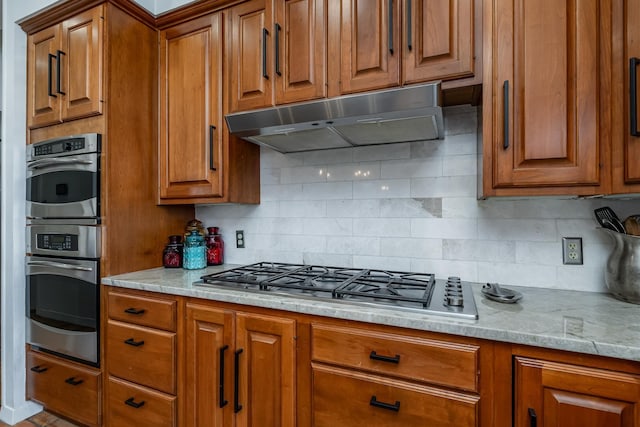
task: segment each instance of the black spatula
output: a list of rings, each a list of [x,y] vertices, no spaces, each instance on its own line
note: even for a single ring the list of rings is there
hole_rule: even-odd
[[[609,207],[600,207],[602,208],[595,209],[594,213],[599,224],[604,227],[621,233],[626,233],[625,227],[622,222],[613,210]]]

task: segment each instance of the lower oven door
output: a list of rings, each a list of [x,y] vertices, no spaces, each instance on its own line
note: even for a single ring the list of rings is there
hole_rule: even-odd
[[[26,260],[26,284],[27,342],[43,350],[52,352],[95,365],[98,365],[99,305],[98,261],[67,258],[59,258],[36,256],[28,256]]]

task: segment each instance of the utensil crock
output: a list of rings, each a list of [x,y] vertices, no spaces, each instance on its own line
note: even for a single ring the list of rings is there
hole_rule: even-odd
[[[604,228],[603,229],[606,233],[614,239],[614,247],[607,260],[605,268],[605,283],[610,293],[616,298],[628,302],[636,304],[640,304],[640,236],[635,236],[621,233]]]

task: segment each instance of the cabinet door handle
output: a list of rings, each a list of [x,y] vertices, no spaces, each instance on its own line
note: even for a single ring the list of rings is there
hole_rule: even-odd
[[[387,362],[390,363],[398,364],[400,360],[400,355],[396,354],[396,355],[392,357],[390,356],[378,355],[375,351],[371,351],[370,355],[370,359],[374,360]]]
[[[537,427],[537,416],[535,410],[532,408],[528,408],[528,413],[530,420],[530,427]]]
[[[48,370],[48,368],[38,365],[31,368],[29,369],[32,371],[38,373],[42,373]]]
[[[640,136],[640,130],[638,130],[637,115],[638,110],[637,109],[637,68],[640,63],[640,58],[632,57],[630,60],[630,73],[629,71],[630,79],[629,89],[630,107],[630,131],[631,135],[636,137]]]
[[[143,400],[139,402],[135,402],[134,397],[131,397],[124,401],[125,404],[134,408],[138,408],[142,407],[145,403],[145,401]]]
[[[60,95],[65,95],[66,93],[61,90],[61,56],[66,55],[63,51],[59,50],[57,50],[56,61],[56,68],[57,76],[56,83],[57,93],[62,94]]]
[[[224,380],[225,364],[225,360],[224,355],[229,346],[225,345],[219,349],[219,375],[220,379],[219,380],[219,407],[222,408],[228,404],[228,402],[224,397],[225,392],[224,391]]]
[[[66,379],[65,378],[65,383],[75,386],[76,386],[84,382],[84,380],[80,379],[76,380],[76,378],[75,377],[71,377]]]
[[[267,60],[266,55],[267,43],[266,39],[269,34],[268,30],[265,28],[263,28],[262,41],[262,74],[263,78],[268,79],[269,79],[269,76],[267,72]]]
[[[503,149],[505,150],[509,148],[509,81],[505,80],[503,84],[503,131],[504,135],[503,140]]]
[[[52,84],[52,74],[53,72],[52,59],[56,59],[56,55],[49,53],[48,58],[48,96],[52,97],[56,97],[58,96],[51,91],[53,91]]]
[[[126,340],[125,339],[124,343],[132,346],[137,347],[141,346],[144,344],[144,340],[138,341],[136,341],[132,338],[130,338]]]
[[[412,0],[408,0],[406,1],[406,5],[407,35],[407,47],[410,52],[412,49]]]
[[[375,395],[373,395],[370,400],[370,405],[376,407],[393,411],[398,412],[400,407],[400,401],[397,401],[393,404],[386,403],[384,402],[378,401]]]
[[[128,308],[124,310],[125,313],[135,315],[141,315],[145,313],[147,311],[144,309],[138,309],[131,307],[133,308]]]
[[[277,23],[275,23],[275,71],[278,76],[281,76],[280,63],[280,38],[281,26]]]
[[[215,165],[214,150],[214,135],[216,128],[214,125],[210,125],[209,130],[209,164],[210,170],[215,171],[216,169]]]
[[[237,349],[234,354],[234,412],[237,413],[243,408],[239,401],[239,361],[240,355],[243,351],[243,349]]]
[[[393,0],[388,0],[388,39],[389,51],[392,56],[394,52],[393,47]]]

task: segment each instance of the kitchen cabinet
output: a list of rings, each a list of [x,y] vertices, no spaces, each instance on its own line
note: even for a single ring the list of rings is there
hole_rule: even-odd
[[[640,82],[639,78],[640,68],[640,29],[637,24],[640,19],[640,4],[635,0],[614,1],[614,22],[613,27],[624,31],[621,49],[614,51],[614,59],[616,66],[614,70],[613,80],[617,83],[613,89],[614,110],[612,115],[614,119],[612,155],[612,193],[640,193],[640,162],[636,159],[640,159]]]
[[[330,96],[435,80],[450,80],[472,77],[480,72],[475,63],[476,47],[480,42],[475,28],[482,15],[480,2],[471,0],[456,0],[449,2],[438,2],[423,0],[385,0],[367,1],[343,0],[330,2],[329,23],[329,65],[330,75],[339,75],[339,82],[331,82]]]
[[[87,426],[101,426],[101,375],[100,371],[80,364],[35,351],[29,350],[27,354],[27,397],[46,405],[47,409],[73,419]]]
[[[105,325],[106,397],[106,426],[134,425],[140,423],[144,425],[161,425],[168,426],[177,425],[177,396],[178,392],[177,355],[177,328],[178,304],[176,299],[128,291],[108,289],[106,311],[108,318]]]
[[[403,425],[474,426],[479,424],[480,400],[479,389],[480,347],[475,345],[423,338],[380,331],[375,328],[363,329],[313,323],[311,335],[313,388],[313,426],[358,425]]]
[[[193,301],[186,304],[186,339],[185,350],[186,380],[184,422],[186,426],[229,426],[233,425],[270,427],[291,427],[296,425],[295,397],[296,359],[296,321],[288,318],[247,312],[240,312],[199,301]]]
[[[484,24],[493,42],[484,44],[485,56],[483,119],[483,196],[506,195],[600,194],[608,189],[609,182],[608,173],[611,120],[611,45],[615,40],[611,24],[613,2],[604,3],[594,0],[558,4],[555,0],[540,0],[521,2],[510,0],[498,0],[489,4]]]
[[[228,202],[259,203],[259,150],[257,146],[230,136],[222,117],[223,42],[223,16],[220,11],[160,30],[160,120],[159,153],[159,204],[181,204]]]
[[[60,23],[41,30],[28,36],[27,99],[27,121],[29,128],[41,127],[102,113],[103,93],[103,41],[104,37],[103,24],[104,7],[100,5],[65,20]]]
[[[640,425],[638,415],[640,408],[640,375],[606,370],[597,368],[516,356],[514,365],[515,373],[514,426],[519,427],[537,426],[542,427],[560,426],[565,427],[636,426]]]
[[[230,89],[229,112],[243,111],[299,101],[305,101],[326,96],[326,47],[325,0],[252,0],[229,8],[227,15],[227,45],[225,55],[228,65],[228,85]]]

